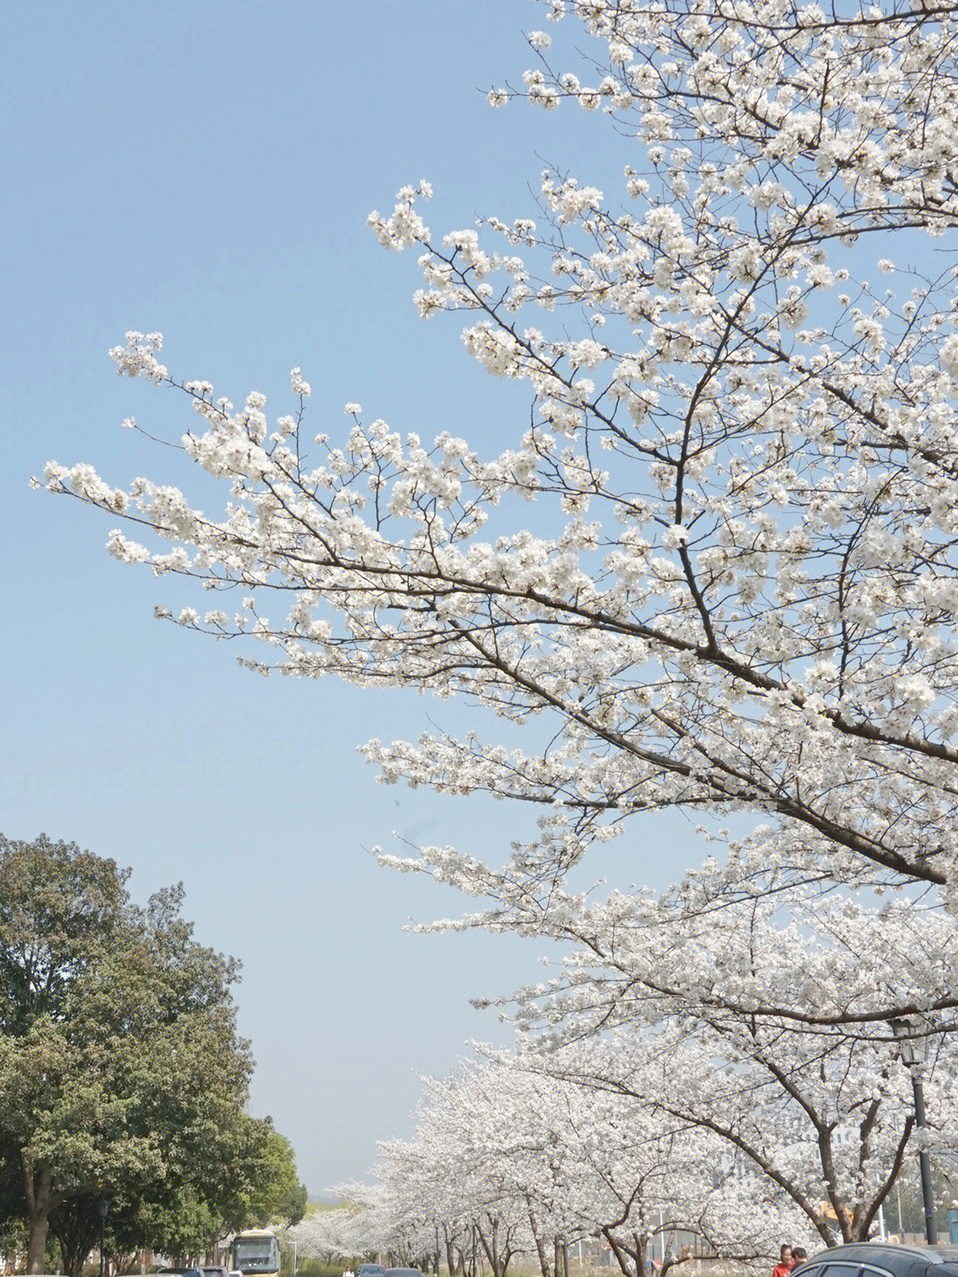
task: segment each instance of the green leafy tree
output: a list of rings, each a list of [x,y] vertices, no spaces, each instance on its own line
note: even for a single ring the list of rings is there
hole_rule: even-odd
[[[299,1183],[291,1143],[274,1129],[270,1118],[256,1119],[237,1109],[230,1124],[224,1124],[215,1134],[218,1162],[199,1177],[189,1158],[182,1161],[170,1174],[134,1197],[125,1193],[110,1216],[117,1245],[127,1252],[149,1245],[168,1254],[191,1255],[205,1253],[216,1240],[233,1231],[274,1222],[294,1223],[301,1219],[306,1207],[306,1187]]]
[[[287,1226],[294,1225],[304,1218],[308,1197],[306,1187],[298,1179],[293,1148],[288,1140],[273,1127],[271,1119],[250,1119],[253,1126],[246,1168],[247,1186],[245,1191],[246,1213],[242,1226],[261,1226],[271,1223],[281,1223]]]
[[[135,1199],[127,1198],[119,1203],[113,1234],[118,1250],[128,1253],[147,1247],[156,1249],[167,1255],[196,1256],[204,1255],[221,1232],[219,1214],[201,1185],[184,1180],[174,1185],[158,1184]]]
[[[69,1277],[79,1277],[88,1254],[98,1239],[101,1221],[98,1208],[99,1196],[87,1193],[70,1197],[63,1201],[50,1213],[50,1231],[59,1245],[62,1267]]]
[[[0,1137],[18,1149],[28,1230],[28,1272],[40,1271],[52,1213],[76,1199],[123,1194],[136,1201],[166,1181],[174,1193],[192,1183],[219,1183],[225,1145],[230,1143],[245,1101],[252,1063],[247,1044],[237,1036],[231,988],[238,976],[235,962],[197,944],[180,913],[182,889],[162,891],[142,910],[130,901],[125,885],[128,874],[110,861],[42,836],[30,843],[0,839]]]

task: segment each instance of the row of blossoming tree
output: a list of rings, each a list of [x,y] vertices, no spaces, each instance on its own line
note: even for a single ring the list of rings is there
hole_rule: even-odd
[[[785,1237],[820,1246],[869,1237],[914,1154],[912,1084],[892,1034],[844,1020],[845,1008],[917,991],[940,995],[952,972],[958,935],[951,915],[932,905],[903,901],[879,910],[822,892],[778,892],[772,875],[733,905],[723,899],[716,909],[709,878],[696,874],[662,898],[622,896],[591,908],[571,907],[566,952],[555,978],[518,994],[514,1013],[523,1034],[515,1052],[488,1052],[447,1080],[427,1080],[413,1139],[382,1143],[372,1186],[340,1185],[343,1208],[303,1226],[302,1243],[354,1251],[383,1250],[409,1265],[439,1252],[451,1271],[472,1271],[474,1244],[497,1277],[516,1255],[537,1259],[544,1277],[552,1277],[554,1239],[603,1238],[625,1277],[642,1277],[653,1254],[671,1264],[695,1254],[762,1268]],[[926,1015],[922,1029],[930,1046],[925,1078],[930,1125],[922,1134],[924,1146],[946,1167],[958,1152],[958,1051],[950,1016]]]
[[[911,1015],[944,1060],[958,999],[953,934],[958,876],[955,544],[957,535],[955,266],[945,255],[958,215],[957,7],[945,0],[823,6],[786,0],[559,0],[544,7],[556,21],[569,9],[586,43],[575,70],[553,65],[548,34],[531,33],[537,65],[489,101],[599,112],[629,150],[622,184],[608,196],[594,184],[591,157],[578,157],[579,174],[546,172],[534,217],[486,217],[476,226],[434,237],[420,214],[428,183],[403,189],[391,214],[369,219],[386,247],[417,251],[426,286],[415,297],[422,315],[458,312],[465,346],[490,373],[526,384],[531,407],[501,449],[440,433],[430,445],[347,406],[353,421],[341,440],[306,430],[308,385],[294,372],[294,411],[269,425],[260,393],[238,410],[203,380],[181,380],[159,362],[160,337],[133,333],[113,354],[119,372],[180,390],[199,417],[181,441],[181,463],[224,482],[230,498],[221,518],[203,513],[178,483],[143,478],[117,489],[88,465],[48,466],[46,485],[119,517],[109,548],[121,560],[194,579],[215,594],[239,587],[240,607],[178,612],[180,626],[239,641],[249,668],[314,678],[331,673],[363,686],[408,685],[470,700],[478,729],[365,746],[384,779],[537,804],[540,835],[486,864],[439,845],[398,863],[441,878],[484,903],[461,924],[550,936],[565,945],[555,979],[518,995],[517,1017],[536,1037],[546,1075],[574,1039],[591,1045],[573,1064],[594,1089],[648,1103],[676,1139],[717,1140],[826,1238],[864,1236],[912,1138],[889,1021]],[[638,836],[644,814],[671,806],[712,825],[752,818],[752,831],[665,895],[615,894],[603,901],[572,889],[568,872],[609,838]],[[807,1141],[787,1139],[792,1121],[807,1122]],[[936,1063],[943,1101],[951,1072]],[[520,729],[528,747],[505,748]]]
[[[692,1253],[765,1262],[783,1227],[791,1236],[799,1226],[795,1212],[752,1197],[756,1184],[731,1159],[722,1160],[717,1142],[678,1125],[659,1122],[636,1100],[525,1069],[519,1059],[503,1058],[465,1065],[446,1081],[426,1079],[413,1138],[382,1143],[371,1183],[340,1185],[341,1207],[309,1218],[293,1230],[303,1250],[325,1255],[379,1252],[397,1263],[431,1269],[438,1262],[452,1273],[489,1272],[504,1277],[512,1266],[539,1268],[543,1277],[556,1277],[557,1245],[601,1239],[627,1277],[643,1276],[653,1255],[670,1267]]]

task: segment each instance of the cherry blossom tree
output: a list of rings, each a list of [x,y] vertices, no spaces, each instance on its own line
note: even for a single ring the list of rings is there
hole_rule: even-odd
[[[606,1087],[633,1097],[677,1122],[706,1131],[739,1155],[727,1164],[745,1171],[747,1180],[737,1210],[727,1212],[736,1224],[748,1218],[748,1207],[764,1200],[774,1186],[793,1201],[826,1245],[866,1239],[899,1172],[914,1118],[907,1105],[907,1084],[902,1066],[889,1059],[877,1067],[869,1052],[823,1048],[815,1058],[789,1050],[793,1043],[764,1041],[746,1058],[735,1054],[728,1043],[716,1043],[715,1055],[709,1056],[702,1041],[675,1024],[652,1035],[615,1034],[607,1048],[567,1059],[551,1054],[540,1057],[540,1068],[556,1070],[585,1086]],[[955,1089],[950,1063],[937,1074],[933,1100],[941,1115],[934,1135],[953,1148],[954,1134],[946,1119]]]
[[[349,1219],[347,1231],[354,1253],[377,1253],[391,1256],[391,1262],[428,1271],[435,1244],[435,1206],[423,1174],[423,1162],[402,1141],[386,1141],[379,1146],[380,1158],[372,1169],[373,1179],[370,1183],[350,1182],[336,1185],[333,1191],[345,1201]]]
[[[676,1120],[665,1111],[585,1073],[594,1056],[564,1051],[566,1077],[545,1071],[540,1062],[506,1053],[463,1064],[449,1079],[426,1079],[413,1138],[381,1143],[372,1187],[345,1186],[337,1190],[356,1204],[357,1230],[367,1241],[412,1263],[434,1251],[436,1236],[442,1235],[450,1273],[474,1273],[477,1253],[497,1277],[503,1277],[514,1257],[535,1255],[542,1277],[556,1277],[555,1257],[558,1241],[604,1238],[624,1277],[644,1277],[653,1246],[668,1235],[666,1269],[697,1257],[767,1266],[783,1234],[802,1236],[801,1215],[784,1192],[759,1177],[700,1125]]]
[[[512,1100],[505,1107],[503,1158],[512,1167],[524,1165],[524,1193],[533,1211],[566,1239],[602,1237],[624,1277],[644,1277],[657,1244],[664,1250],[662,1272],[693,1259],[767,1265],[782,1235],[799,1236],[808,1231],[790,1201],[764,1183],[704,1126],[676,1120],[668,1113],[623,1090],[595,1082],[587,1071],[594,1054],[567,1048],[549,1060],[548,1070],[525,1071],[523,1056],[497,1055],[499,1086]],[[547,1255],[540,1243],[541,1230],[534,1229],[543,1277],[552,1277]]]
[[[534,1068],[635,1097],[658,1113],[719,1138],[729,1155],[787,1196],[826,1242],[864,1239],[916,1142],[911,1084],[890,1024],[902,1004],[916,1008],[913,1032],[928,1040],[930,1059],[925,1071],[930,1127],[920,1134],[924,1146],[952,1156],[958,1139],[954,1118],[958,1073],[952,999],[958,938],[954,916],[934,903],[892,897],[887,904],[869,906],[836,892],[781,890],[780,874],[748,875],[734,904],[729,898],[730,868],[706,867],[663,896],[615,894],[594,906],[580,899],[555,900],[545,923],[556,937],[570,942],[552,979],[518,994],[517,1024],[532,1036],[528,1056]],[[531,924],[541,933],[541,914]]]
[[[416,295],[420,313],[459,312],[465,346],[491,374],[526,382],[532,407],[505,448],[492,456],[446,431],[429,444],[347,406],[352,422],[343,440],[311,439],[304,411],[310,387],[294,369],[294,409],[270,428],[259,392],[237,409],[203,380],[182,380],[159,362],[160,336],[134,333],[113,354],[119,373],[180,388],[200,418],[182,438],[182,461],[225,482],[230,498],[221,518],[205,514],[172,482],[143,478],[119,490],[85,464],[47,467],[46,484],[120,518],[109,547],[119,559],[244,592],[241,608],[185,609],[172,618],[183,627],[261,643],[266,655],[241,657],[252,669],[459,693],[512,723],[545,722],[516,752],[469,732],[366,746],[383,776],[461,794],[485,791],[551,807],[542,839],[513,856],[518,880],[556,876],[631,815],[671,805],[708,813],[757,812],[774,822],[768,850],[808,875],[948,885],[955,867],[955,532],[955,383],[958,377],[953,274],[930,252],[954,229],[958,132],[953,5],[895,0],[836,12],[789,0],[582,0],[569,6],[588,33],[592,55],[576,71],[550,68],[548,34],[530,36],[538,63],[520,87],[492,90],[489,100],[598,111],[633,142],[621,187],[606,195],[582,175],[545,173],[536,217],[498,218],[434,237],[419,212],[429,184],[404,187],[391,214],[369,219],[386,247],[418,251],[426,286]],[[523,525],[515,497],[540,503],[535,529]]]
[[[570,892],[553,883],[535,892],[508,867],[498,872],[467,862],[450,849],[430,849],[429,868],[436,879],[482,899],[485,907],[462,918],[420,924],[419,930],[482,927],[550,938],[566,946],[559,977],[519,993],[518,1024],[524,1030],[568,1016],[576,1017],[574,1031],[595,1033],[624,1024],[655,1022],[674,1013],[736,1026],[748,1019],[809,1036],[855,1034],[892,1044],[891,1020],[901,1016],[920,1017],[919,1035],[947,1036],[955,1031],[958,1002],[958,924],[933,891],[917,895],[838,891],[826,873],[814,881],[795,881],[794,866],[768,861],[769,831],[761,826],[752,837],[730,843],[724,860],[709,859],[666,891],[614,891],[602,900],[592,892]]]
[[[285,1232],[287,1238],[296,1242],[298,1254],[303,1258],[316,1257],[327,1265],[342,1259],[355,1257],[363,1253],[364,1247],[357,1246],[356,1223],[357,1209],[352,1204],[336,1206],[332,1208],[315,1210]]]
[[[507,1086],[502,1086],[496,1070],[465,1068],[446,1080],[423,1079],[424,1098],[418,1109],[414,1140],[382,1143],[376,1172],[395,1187],[393,1196],[404,1204],[400,1217],[419,1225],[428,1249],[438,1225],[442,1225],[447,1250],[457,1251],[460,1269],[475,1269],[474,1255],[481,1255],[495,1277],[505,1277],[513,1258],[529,1249],[529,1192],[524,1180],[527,1165],[502,1140],[515,1112]]]

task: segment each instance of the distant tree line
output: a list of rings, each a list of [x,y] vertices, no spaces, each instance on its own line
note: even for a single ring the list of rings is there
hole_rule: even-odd
[[[108,1202],[105,1228],[108,1252],[120,1256],[148,1247],[168,1255],[198,1255],[230,1231],[278,1219],[292,1223],[303,1217],[307,1191],[298,1181],[292,1147],[268,1119],[254,1118],[245,1110],[253,1064],[249,1043],[238,1035],[232,989],[238,978],[237,962],[197,943],[181,913],[183,891],[179,885],[154,894],[144,908],[133,903],[126,888],[129,871],[70,844],[41,837],[29,843],[0,837],[0,1249],[25,1254],[28,1273],[40,1272],[51,1259],[76,1277],[100,1234],[99,1202]]]

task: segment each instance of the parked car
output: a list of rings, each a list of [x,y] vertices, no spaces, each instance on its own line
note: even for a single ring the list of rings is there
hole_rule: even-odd
[[[863,1242],[839,1246],[820,1252],[792,1271],[791,1277],[958,1277],[958,1246],[946,1245],[931,1247],[905,1246],[879,1242]]]
[[[223,1265],[200,1265],[198,1268],[203,1277],[229,1277],[229,1270],[227,1266]]]
[[[382,1277],[386,1270],[383,1265],[374,1263],[361,1264],[357,1272],[356,1277]]]

